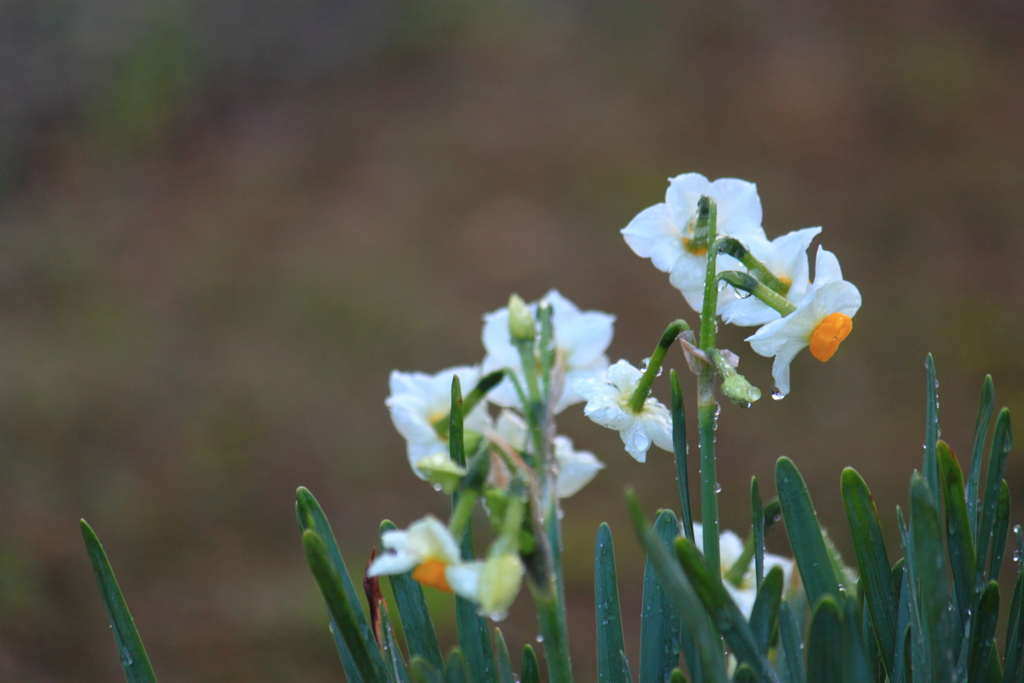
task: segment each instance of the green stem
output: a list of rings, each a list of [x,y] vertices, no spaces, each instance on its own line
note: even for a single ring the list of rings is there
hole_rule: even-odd
[[[651,390],[652,385],[659,372],[666,353],[680,333],[685,330],[690,330],[689,325],[683,320],[676,320],[666,328],[657,346],[649,359],[647,366],[634,392],[629,400],[629,407],[633,412],[638,414],[643,410],[644,404]]]
[[[796,310],[796,305],[781,295],[772,290],[752,275],[739,271],[725,271],[717,275],[717,279],[726,282],[734,287],[748,292],[784,316],[788,315]]]
[[[718,408],[714,395],[715,368],[710,364],[704,363],[698,374],[698,425],[700,446],[703,537],[704,554],[716,577],[721,577],[719,537],[718,489],[714,442]],[[705,352],[715,347],[718,292],[716,273],[717,263],[717,249],[708,249],[703,305],[701,315],[700,346]],[[698,203],[697,226],[701,227],[706,224],[710,243],[714,244],[717,234],[717,208],[715,202],[707,196],[702,196]]]
[[[467,490],[453,494],[453,499],[454,509],[449,524],[449,530],[458,541],[467,527],[476,501],[478,497],[478,493],[473,490]]]
[[[718,252],[726,254],[735,258],[748,268],[751,274],[775,292],[783,296],[787,294],[791,285],[778,278],[764,263],[760,261],[740,242],[734,238],[726,236],[719,239],[717,243]]]
[[[535,586],[532,582],[528,582],[537,611],[540,630],[542,638],[550,683],[571,683],[573,679],[567,639],[562,622],[562,612],[559,599],[552,584],[546,587]]]

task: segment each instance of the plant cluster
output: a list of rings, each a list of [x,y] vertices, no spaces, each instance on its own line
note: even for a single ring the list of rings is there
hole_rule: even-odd
[[[596,476],[604,464],[556,431],[558,414],[578,403],[595,423],[618,431],[628,454],[643,463],[652,445],[675,455],[680,513],[662,509],[651,526],[632,492],[626,491],[634,527],[647,553],[637,679],[649,683],[689,679],[697,683],[817,683],[839,679],[849,683],[1009,683],[1022,680],[1024,627],[1021,622],[1023,574],[1018,566],[1002,657],[996,646],[1000,571],[1009,532],[1009,492],[1003,477],[1011,442],[1009,413],[1002,410],[993,429],[985,482],[980,475],[995,398],[990,377],[985,379],[969,471],[966,478],[948,445],[939,440],[934,365],[927,361],[927,418],[923,468],[911,478],[909,514],[897,508],[902,558],[892,564],[868,486],[852,467],[842,472],[842,492],[856,555],[856,569],[848,567],[820,526],[803,479],[789,458],[776,463],[777,499],[763,505],[756,477],[750,484],[751,527],[746,539],[719,528],[715,440],[719,412],[715,391],[747,408],[762,394],[737,371],[739,357],[715,343],[718,322],[758,328],[747,340],[756,354],[773,358],[771,395],[778,400],[790,392],[790,363],[804,347],[819,361],[828,361],[851,332],[862,299],[856,287],[843,279],[837,257],[819,246],[811,279],[808,249],[821,228],[806,228],[769,240],[763,230],[760,201],[753,183],[688,174],[671,179],[665,201],[643,211],[621,232],[632,250],[663,270],[701,320],[695,330],[682,318],[668,325],[650,357],[637,366],[623,359],[611,365],[607,355],[615,316],[581,309],[554,290],[532,304],[513,294],[507,306],[484,316],[482,363],[429,374],[393,371],[387,405],[415,474],[452,499],[447,523],[428,514],[401,531],[388,521],[381,523],[381,553],[369,565],[362,585],[370,607],[367,615],[318,501],[303,487],[297,493],[297,515],[307,558],[325,601],[338,651],[350,682],[539,682],[538,656],[527,644],[516,676],[503,635],[487,621],[501,621],[525,584],[536,608],[547,678],[553,683],[572,681],[561,565],[561,499],[574,494]],[[602,523],[594,552],[599,682],[623,683],[635,680],[625,653],[611,531]],[[100,544],[83,520],[83,529],[129,682],[156,680]],[[671,406],[650,396],[669,350],[677,344],[696,379],[701,523],[695,521],[689,476],[685,409],[679,374],[670,370]],[[459,644],[443,658],[424,596],[424,588],[454,594]],[[795,558],[766,554],[765,535],[782,520]],[[479,503],[492,527],[491,541],[479,556],[469,522]],[[403,655],[378,581],[390,582],[409,657]]]

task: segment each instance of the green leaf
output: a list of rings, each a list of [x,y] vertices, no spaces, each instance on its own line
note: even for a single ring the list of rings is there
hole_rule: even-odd
[[[841,677],[842,665],[843,629],[837,600],[832,595],[825,595],[814,610],[809,634],[807,670],[807,683],[834,683],[837,677]]]
[[[597,643],[597,657],[598,679],[600,683],[621,683],[623,679],[622,666],[619,654],[624,648],[612,536],[607,524],[602,522],[598,531],[595,550],[595,591]]]
[[[968,683],[986,683],[990,656],[995,644],[995,633],[998,620],[999,600],[999,589],[997,581],[990,581],[982,591],[978,605],[976,626],[972,629],[973,633],[969,663]]]
[[[996,511],[995,522],[993,528],[992,556],[989,574],[989,579],[998,582],[1006,546],[1009,529],[1010,501],[1010,495],[1006,479],[1002,480]]]
[[[744,663],[739,665],[736,670],[733,679],[733,683],[754,683],[758,680],[753,670],[749,665]]]
[[[1021,673],[1022,649],[1024,649],[1024,624],[1022,624],[1022,607],[1024,595],[1024,571],[1019,571],[1015,585],[1011,603],[1005,641],[1005,667],[1003,679],[1003,683],[1013,683],[1019,679]]]
[[[787,683],[806,683],[807,679],[804,659],[802,635],[796,618],[788,601],[783,601],[780,611],[779,619],[780,637],[782,648],[781,654],[784,661],[779,666],[783,680]]]
[[[892,676],[896,649],[897,592],[875,505],[868,488],[862,477],[853,468],[846,468],[843,472],[841,482],[842,494],[861,576],[861,581],[885,670]]]
[[[725,660],[719,637],[713,630],[699,598],[683,570],[649,525],[632,490],[627,488],[626,495],[635,532],[651,559],[664,589],[683,618],[686,632],[690,634],[697,648],[703,680],[713,683],[725,683],[728,679],[726,672]]]
[[[474,683],[490,683],[495,680],[494,659],[487,621],[477,613],[477,608],[474,603],[456,595],[456,622],[459,646],[461,650],[458,657],[468,665]],[[466,529],[461,542],[462,558],[468,560],[474,558],[472,536],[470,530]]]
[[[945,442],[939,441],[937,445],[937,454],[944,497],[945,509],[946,535],[959,618],[955,626],[962,632],[967,626],[969,616],[975,600],[974,589],[976,566],[976,556],[965,503],[962,473],[954,454]]]
[[[685,677],[681,669],[677,668],[673,670],[673,671],[669,680],[669,683],[686,683]]]
[[[926,413],[926,429],[923,470],[924,479],[933,492],[937,493],[939,489],[939,480],[936,451],[939,427],[937,391],[938,384],[935,369],[933,356],[929,353],[926,359],[926,390],[927,394]]]
[[[410,673],[413,683],[442,683],[442,675],[439,670],[435,669],[432,664],[422,657],[417,656],[413,656],[410,661]]]
[[[410,657],[420,656],[430,663],[437,672],[443,669],[443,661],[432,621],[421,585],[412,578],[411,572],[389,576]],[[386,532],[395,530],[396,526],[390,520],[384,520],[380,526],[381,536]]]
[[[445,683],[470,683],[475,680],[471,676],[467,661],[460,649],[456,648],[451,651],[445,664],[444,677]]]
[[[355,667],[362,680],[368,682],[386,681],[390,679],[380,658],[379,648],[365,641],[356,615],[358,608],[350,602],[337,571],[330,560],[328,548],[323,539],[314,530],[308,529],[302,533],[303,546],[311,569],[328,609],[335,631],[340,634]],[[371,655],[371,649],[377,652],[378,656],[376,662]]]
[[[459,377],[455,375],[452,380],[450,409],[449,416],[449,446],[451,459],[462,468],[466,466],[465,448],[463,430],[462,395]]]
[[[774,566],[769,572],[757,593],[750,617],[750,627],[759,645],[761,653],[767,655],[772,636],[775,630],[782,601],[782,595],[784,584],[784,572],[780,566]]]
[[[757,477],[752,477],[751,484],[751,498],[752,528],[754,541],[755,581],[756,588],[760,592],[764,579],[764,557],[765,519],[764,510],[761,499]]]
[[[644,577],[641,622],[639,683],[663,683],[674,668],[678,667],[682,633],[682,621],[670,598],[663,589],[650,555],[647,557]],[[670,549],[675,539],[679,537],[680,525],[673,512],[664,509],[658,514],[654,526],[654,533],[661,541],[666,549]],[[696,654],[691,645],[689,654]]]
[[[848,598],[845,602],[845,610],[843,620],[844,643],[843,642],[845,673],[842,683],[874,683],[875,678],[872,673],[872,665],[868,655],[868,650],[862,637],[862,618],[859,612],[857,601]]]
[[[373,633],[365,614],[359,605],[359,598],[337,544],[330,525],[319,503],[310,491],[304,487],[298,487],[296,495],[296,515],[301,532],[313,531],[326,546],[328,560],[335,573],[339,576],[346,601],[352,608],[352,614],[362,641],[367,644],[369,655],[374,664],[375,670],[383,669],[384,663]],[[373,679],[363,680],[337,624],[332,621],[332,628],[336,643],[347,677],[354,683],[372,683]]]
[[[494,649],[496,653],[497,675],[497,679],[498,683],[514,683],[515,681],[509,653],[504,637],[500,629],[496,628],[494,631]]]
[[[86,521],[82,519],[80,523],[86,547],[92,566],[107,612],[119,657],[128,683],[155,683],[156,678],[143,644],[104,550],[98,538]]]
[[[981,467],[984,447],[989,424],[994,409],[994,387],[991,375],[987,375],[983,383],[982,395],[976,422],[976,426],[969,474],[966,485],[966,503],[972,536],[976,545],[978,540],[978,528],[980,519],[979,496],[978,498]]]
[[[524,649],[521,668],[520,683],[540,683],[539,667],[533,647],[529,644],[525,644]]]
[[[1006,467],[1007,455],[1012,446],[1012,437],[1009,411],[1004,407],[1000,412],[996,424],[990,452],[977,549],[977,559],[978,563],[977,578],[979,582],[986,578],[984,574],[997,516],[1001,487]]]
[[[670,375],[673,436],[673,444],[674,448],[678,490],[680,501],[683,534],[690,540],[694,539],[692,511],[689,489],[688,466],[688,445],[686,431],[685,410],[683,398],[678,376],[675,370],[671,368]]]
[[[386,604],[382,600],[378,604],[378,611],[381,621],[380,625],[383,642],[383,654],[386,667],[392,679],[398,683],[410,683],[410,679],[403,660],[401,651],[394,636]]]
[[[904,580],[900,596],[906,595],[907,626],[906,631],[909,635],[909,656],[905,656],[905,671],[915,671],[918,675],[913,679],[907,676],[906,683],[927,683],[931,681],[931,660],[928,643],[924,634],[919,598],[919,592],[914,544],[911,539],[911,529],[905,522],[901,507],[896,505],[897,519],[905,557]],[[915,471],[914,477],[920,480],[920,474]],[[897,655],[897,676],[900,670],[898,666],[899,657]],[[901,604],[901,620],[903,608]]]
[[[685,573],[716,626],[738,659],[748,664],[753,669],[758,680],[763,681],[777,681],[777,675],[762,652],[758,640],[741,612],[732,599],[721,580],[712,571],[706,559],[692,542],[684,538],[676,539],[676,553]]]
[[[922,633],[927,645],[927,652],[931,659],[931,670],[932,680],[937,682],[944,673],[952,670],[954,664],[950,645],[948,617],[949,594],[946,579],[946,565],[941,521],[936,501],[938,494],[937,490],[929,489],[922,476],[915,474],[912,478],[910,490],[911,510],[911,532],[918,589]]]
[[[841,598],[837,577],[808,492],[802,476],[790,459],[783,457],[778,460],[776,467],[777,489],[790,541],[809,602],[814,606],[826,595],[833,595],[837,600]]]

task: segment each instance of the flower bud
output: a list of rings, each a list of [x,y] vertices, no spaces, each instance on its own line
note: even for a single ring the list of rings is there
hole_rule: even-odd
[[[416,467],[423,477],[436,486],[439,486],[444,493],[449,494],[453,493],[458,487],[467,470],[454,462],[447,453],[440,452],[416,461]]]
[[[513,342],[525,342],[534,340],[536,333],[536,327],[534,319],[525,301],[516,294],[511,294],[508,305],[509,315],[509,333]]]
[[[525,571],[519,555],[515,553],[505,552],[489,557],[485,562],[480,577],[477,596],[480,611],[496,621],[505,617],[512,603],[519,592]]]

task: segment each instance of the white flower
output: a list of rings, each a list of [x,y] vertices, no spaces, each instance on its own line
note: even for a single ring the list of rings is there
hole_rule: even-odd
[[[594,478],[599,470],[604,468],[604,464],[595,457],[593,453],[586,451],[575,451],[571,438],[559,435],[554,438],[554,455],[558,469],[556,484],[556,495],[560,498],[566,498],[575,494]],[[497,420],[496,431],[511,447],[522,452],[527,448],[528,432],[526,422],[517,414],[507,409],[502,411]]]
[[[650,207],[639,214],[621,231],[627,243],[638,256],[651,259],[657,269],[670,273],[670,283],[681,291],[689,305],[697,312],[701,312],[706,272],[707,248],[691,246],[696,220],[698,199],[703,195],[711,197],[717,204],[717,234],[732,236],[744,243],[757,239],[767,239],[761,226],[762,210],[755,184],[738,179],[722,178],[712,182],[699,173],[686,173],[671,179],[665,202]],[[726,255],[718,255],[715,271],[733,270],[741,267],[738,261]],[[719,311],[732,295],[724,293],[719,305]]]
[[[766,239],[750,239],[745,245],[754,257],[763,263],[770,272],[789,286],[785,297],[796,305],[802,300],[810,284],[807,250],[813,238],[821,232],[820,226],[794,231],[770,241]],[[755,297],[744,293],[731,297],[725,306],[720,305],[719,310],[724,322],[741,326],[759,326],[780,318],[780,313]]]
[[[590,377],[599,377],[609,365],[605,352],[611,342],[615,316],[597,311],[583,311],[555,290],[551,290],[544,298],[552,307],[554,335],[557,359],[564,373],[563,389],[558,396],[553,397],[555,414],[583,400],[572,388],[575,380]],[[482,338],[487,354],[483,362],[484,374],[503,368],[511,369],[519,377],[521,385],[525,388],[519,352],[509,337],[509,314],[507,306],[485,315]],[[518,406],[520,402],[511,381],[507,378],[488,394],[488,399],[495,404],[508,407]],[[537,301],[528,306],[535,319],[537,318]]]
[[[629,401],[642,375],[641,371],[623,359],[610,367],[603,378],[577,380],[574,385],[576,392],[588,401],[583,413],[598,424],[618,431],[627,451],[639,462],[645,462],[648,449],[652,443],[669,452],[673,451],[671,416],[667,408],[651,396],[647,398],[641,411],[635,414],[629,406]]]
[[[449,414],[451,402],[451,388],[453,377],[458,375],[464,395],[470,392],[480,377],[479,369],[475,367],[461,366],[447,369],[433,375],[392,371],[389,379],[390,395],[386,401],[393,422],[398,432],[406,439],[408,458],[413,471],[421,478],[425,478],[416,465],[420,460],[441,453],[447,454],[449,450],[448,440],[435,428],[434,423]],[[485,404],[481,402],[464,419],[464,429],[481,432],[489,427],[489,418],[486,412]]]
[[[793,313],[765,325],[747,339],[755,352],[765,357],[775,356],[772,372],[777,392],[783,396],[790,392],[790,363],[799,351],[809,346],[813,356],[823,362],[829,360],[852,329],[852,318],[861,306],[861,295],[853,284],[843,280],[839,262],[833,254],[819,246],[816,261],[814,282]]]
[[[429,515],[411,524],[407,530],[393,530],[385,532],[381,538],[382,545],[387,552],[374,560],[367,570],[367,576],[394,575],[412,571],[414,579],[425,585],[450,593],[461,586],[458,575],[453,575],[453,570],[463,564],[458,543],[445,525],[435,517]]]
[[[752,559],[744,574],[739,586],[734,585],[731,581],[725,580],[723,584],[745,617],[749,619],[757,593],[754,561]],[[727,530],[720,533],[719,544],[721,570],[723,577],[741,556],[744,549],[744,543],[734,532]],[[764,557],[764,575],[777,566],[782,569],[784,578],[783,582],[784,590],[791,586],[794,576],[794,561],[788,558],[765,552]],[[700,523],[694,521],[694,545],[703,552],[703,529]]]

